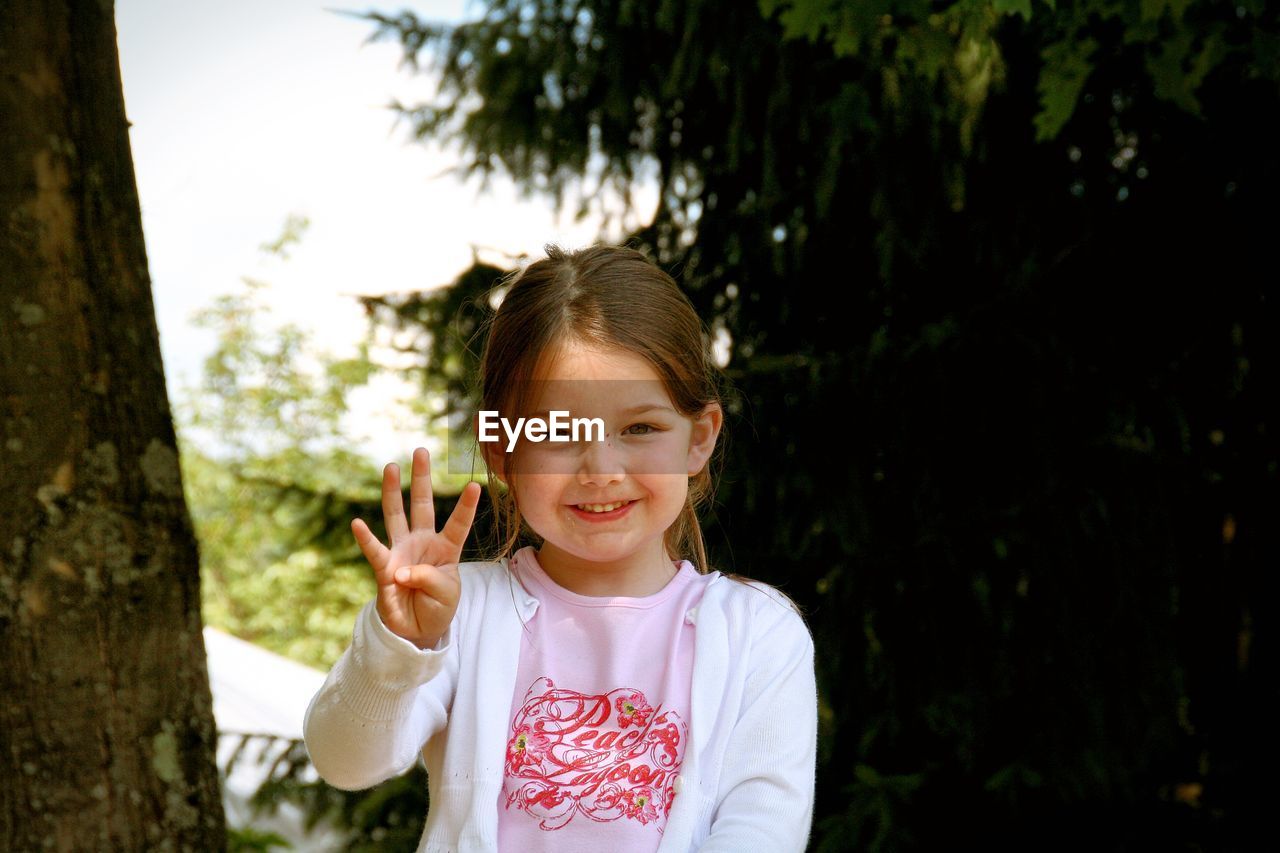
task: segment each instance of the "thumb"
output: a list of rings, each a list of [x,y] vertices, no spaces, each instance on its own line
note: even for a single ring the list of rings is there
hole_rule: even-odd
[[[394,574],[394,579],[397,585],[408,588],[420,590],[434,597],[447,594],[450,575],[456,577],[457,571],[456,564],[437,567],[429,564],[420,564],[399,567]]]

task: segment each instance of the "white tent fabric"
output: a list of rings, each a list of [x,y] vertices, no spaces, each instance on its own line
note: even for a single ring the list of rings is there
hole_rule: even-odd
[[[218,732],[218,765],[222,768],[247,735],[260,736],[251,738],[223,785],[223,800],[229,825],[277,833],[292,844],[294,850],[315,853],[340,849],[339,834],[324,824],[306,833],[301,811],[291,804],[283,804],[276,813],[255,815],[248,802],[270,770],[273,760],[287,749],[288,740],[301,739],[303,718],[307,705],[324,680],[324,674],[208,626],[204,631],[214,715]]]

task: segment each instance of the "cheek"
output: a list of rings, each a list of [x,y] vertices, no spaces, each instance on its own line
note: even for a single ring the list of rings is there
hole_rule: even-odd
[[[688,492],[688,476],[681,474],[660,473],[647,476],[646,482],[651,492],[661,497],[661,502],[665,504],[683,505]]]
[[[516,495],[523,515],[544,515],[555,510],[564,492],[565,478],[547,474],[525,474],[517,486]]]
[[[672,431],[663,435],[660,439],[630,448],[628,456],[628,466],[633,473],[653,476],[686,476],[689,443],[688,438]]]

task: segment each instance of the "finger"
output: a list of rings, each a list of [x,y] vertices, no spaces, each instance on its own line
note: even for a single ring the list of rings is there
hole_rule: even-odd
[[[434,505],[431,484],[431,472],[429,452],[424,448],[416,448],[413,455],[410,491],[410,525],[412,530],[424,529],[433,532],[435,531]]]
[[[471,481],[465,486],[451,515],[445,526],[440,533],[455,549],[459,556],[475,517],[481,491],[480,484]]]
[[[382,504],[385,524],[390,542],[392,546],[408,535],[409,531],[404,512],[403,497],[400,486],[399,469],[395,463],[389,463],[384,468],[382,487]]]
[[[354,537],[363,554],[375,571],[380,571],[385,565],[389,552],[360,518],[352,519],[351,528]]]
[[[410,566],[402,566],[397,569],[394,576],[395,582],[403,587],[419,590],[438,600],[446,599],[452,596],[455,583],[450,577],[448,573],[438,567],[426,564],[418,564]]]

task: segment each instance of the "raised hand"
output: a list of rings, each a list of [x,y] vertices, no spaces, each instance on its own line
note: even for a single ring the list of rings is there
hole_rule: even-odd
[[[351,528],[359,547],[373,569],[377,585],[376,607],[384,624],[394,633],[424,649],[434,647],[446,632],[456,612],[461,592],[458,563],[477,509],[481,488],[477,482],[467,483],[449,520],[438,533],[435,528],[434,508],[430,477],[430,457],[426,448],[414,449],[410,489],[410,518],[406,523],[398,467],[393,462],[383,468],[382,505],[390,547],[384,546],[360,518],[353,519]]]

